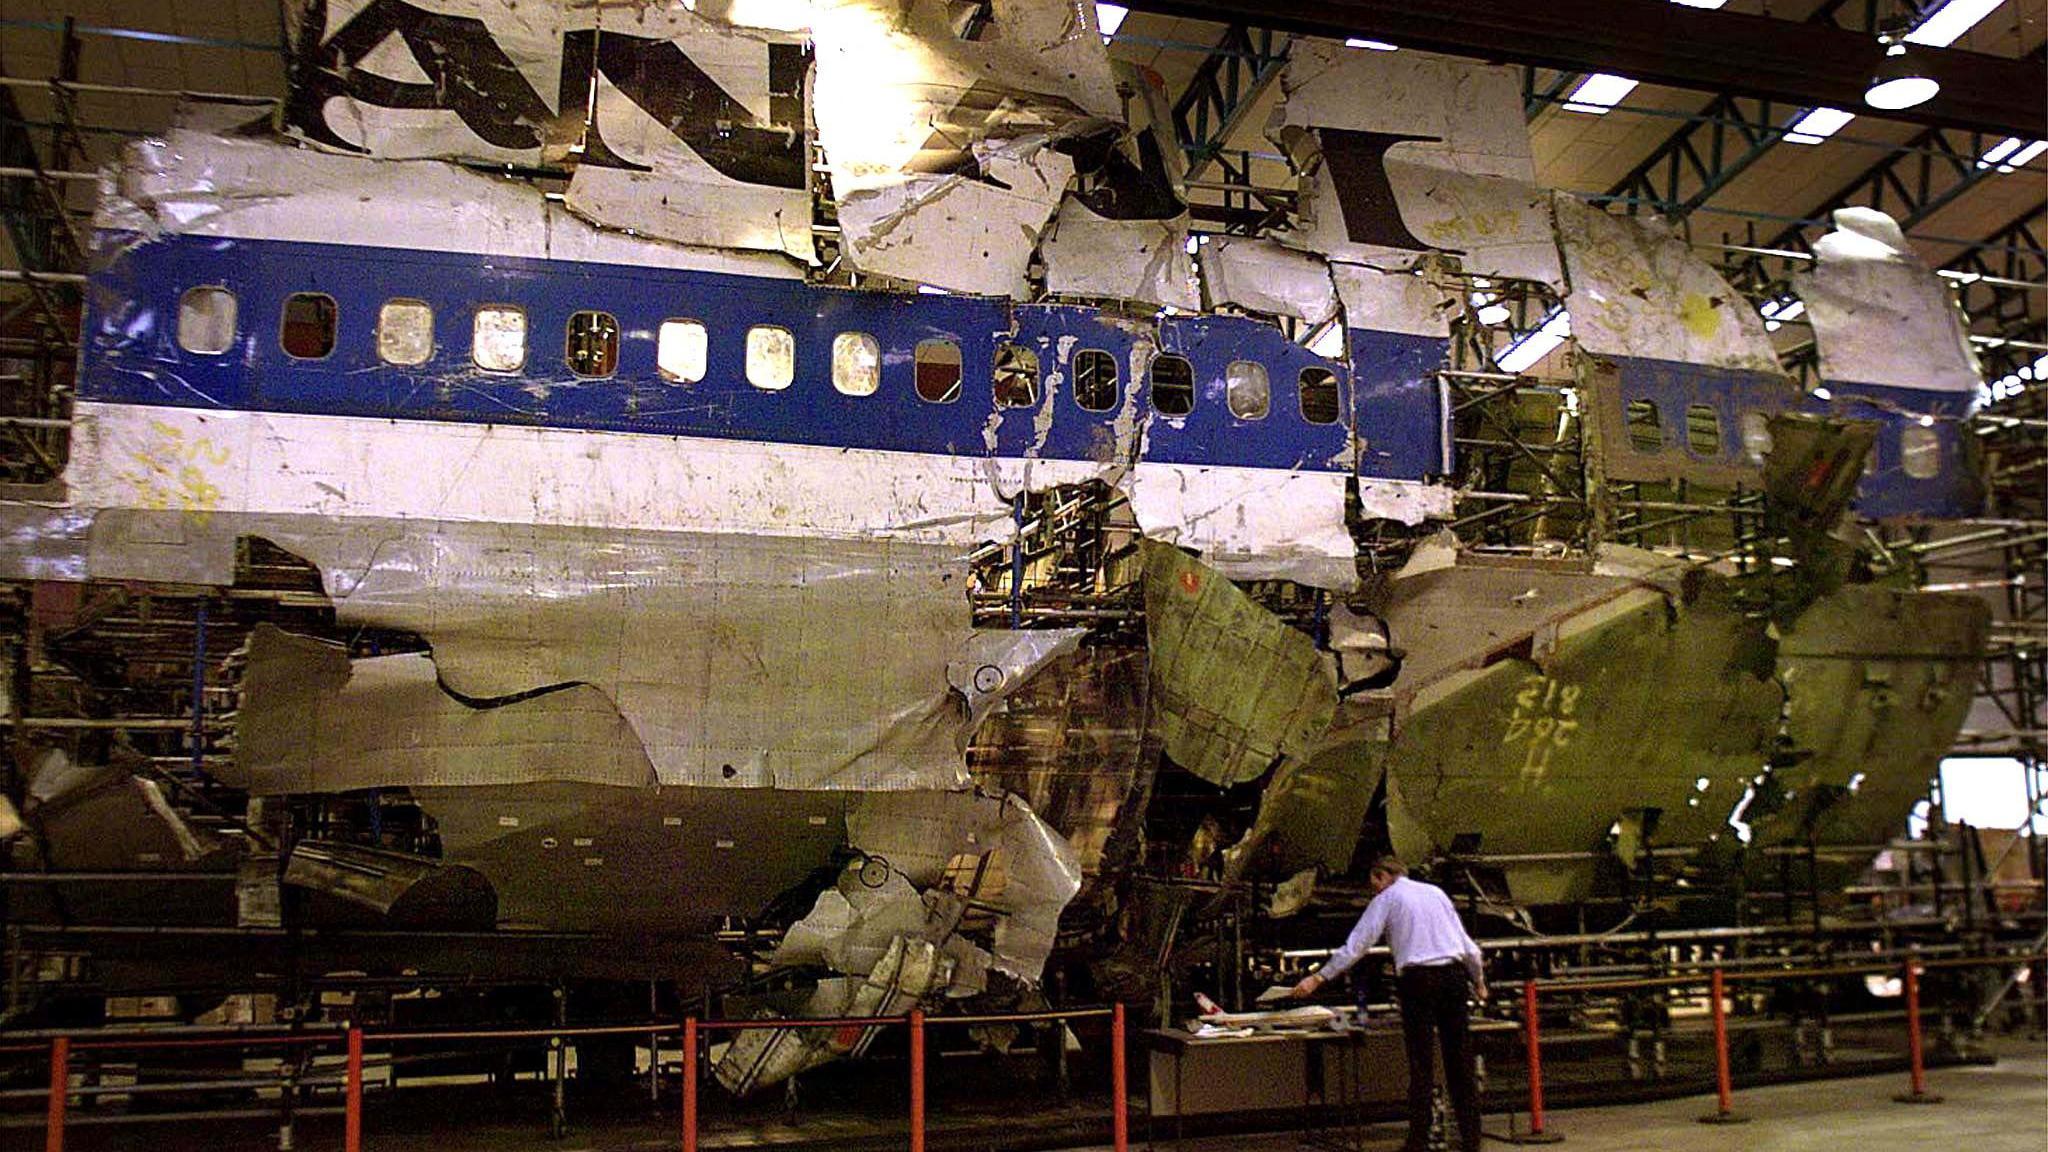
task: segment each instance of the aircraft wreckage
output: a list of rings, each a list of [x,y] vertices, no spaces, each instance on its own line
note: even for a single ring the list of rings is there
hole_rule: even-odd
[[[188,126],[134,145],[102,184],[69,471],[49,490],[8,493],[5,577],[47,588],[234,589],[259,555],[313,574],[323,614],[237,636],[232,759],[208,767],[238,834],[198,829],[129,751],[49,750],[10,814],[14,867],[212,871],[233,880],[212,903],[165,892],[16,901],[14,918],[447,929],[516,972],[723,986],[744,968],[806,974],[779,1006],[819,1016],[879,1016],[949,1001],[1031,1002],[1056,956],[1128,988],[1156,978],[1177,921],[1145,906],[1136,874],[1207,868],[1292,895],[1375,850],[1479,860],[1494,899],[1528,908],[1582,899],[1654,851],[1741,856],[1731,816],[1762,844],[1865,844],[1903,820],[1966,710],[1988,620],[1975,598],[1922,592],[1846,544],[1845,518],[1968,516],[1980,491],[1963,426],[1980,381],[1952,305],[1887,217],[1846,209],[1801,282],[1827,388],[1807,393],[1785,374],[1756,311],[1677,235],[1537,186],[1514,76],[1454,59],[1296,43],[1269,133],[1299,177],[1295,206],[1255,234],[1194,239],[1157,80],[1110,65],[1089,4],[848,0],[761,7],[374,2],[299,10],[291,98],[275,126],[193,107]],[[1573,377],[1536,418],[1574,421],[1589,445],[1584,548],[1508,553],[1467,547],[1450,523],[1461,487],[1546,485],[1527,465],[1474,476],[1443,376],[1474,280],[1536,286],[1570,310]],[[1604,493],[1678,483],[1751,496],[1752,541],[1722,558],[1600,543]],[[1128,591],[1128,613],[1026,614],[1026,589],[1076,558],[1026,548],[1074,507],[1097,517],[1088,586]],[[865,1036],[751,1032],[716,1067],[741,1092],[861,1047]],[[315,936],[304,964],[441,971],[428,946]],[[600,944],[522,961],[529,942],[563,935]]]

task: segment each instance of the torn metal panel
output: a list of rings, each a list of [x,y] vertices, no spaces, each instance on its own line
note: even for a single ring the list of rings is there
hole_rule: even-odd
[[[1834,420],[1800,413],[1773,414],[1766,426],[1772,447],[1764,462],[1763,485],[1768,507],[1776,520],[1794,536],[1795,545],[1810,544],[1833,527],[1848,509],[1875,442],[1877,427],[1867,422]]]
[[[1777,374],[1782,370],[1758,311],[1664,222],[1652,218],[1616,216],[1563,192],[1553,196],[1558,235],[1569,273],[1572,334],[1579,347],[1601,355],[1640,358]]]
[[[923,1000],[940,992],[952,982],[953,961],[929,943],[898,938],[892,941],[881,960],[861,979],[844,978],[821,981],[798,1015],[816,1018],[872,1018],[904,1015]],[[729,1091],[740,1096],[835,1059],[863,1052],[879,1033],[879,1027],[849,1028],[758,1029],[740,1032],[714,1064],[713,1075]]]
[[[1357,585],[1356,550],[1345,519],[1346,477],[1340,473],[1140,463],[1123,484],[1138,522],[1147,537],[1196,550],[1217,570],[1241,579],[1281,578],[1342,591]],[[1390,483],[1379,487],[1383,498],[1375,501],[1399,518],[1421,519],[1435,503],[1421,486]]]
[[[1675,595],[1641,586],[1584,609],[1546,615],[1546,627],[1506,658],[1436,680],[1414,696],[1387,763],[1395,850],[1421,857],[1462,842],[1481,855],[1599,851],[1617,819],[1649,810],[1659,813],[1657,839],[1666,844],[1694,844],[1719,829],[1773,746],[1781,701],[1763,618],[1742,609],[1733,581],[1694,569]],[[1506,866],[1515,898],[1544,904],[1583,896],[1594,874],[1587,862]]]
[[[1103,873],[1105,858],[1144,766],[1156,762],[1156,748],[1147,741],[1146,722],[1149,694],[1146,653],[1142,649],[1092,643],[1060,658],[1011,695],[976,732],[969,754],[970,770],[980,787],[1017,794],[1068,842],[1084,874],[1092,880]]]
[[[967,731],[971,732],[1009,694],[1037,675],[1046,665],[1077,650],[1088,629],[1079,628],[1031,630],[978,630],[969,638],[963,656],[947,666],[948,681],[967,700],[969,717]]]
[[[1515,71],[1420,53],[1359,53],[1322,40],[1294,44],[1281,79],[1284,98],[1268,131],[1305,173],[1295,230],[1281,236],[1286,243],[1354,263],[1405,267],[1430,248],[1458,254],[1466,272],[1563,284],[1547,191],[1537,186]]]
[[[1319,257],[1261,238],[1216,235],[1205,237],[1198,251],[1202,282],[1210,308],[1229,306],[1267,315],[1294,317],[1313,326],[1323,324],[1335,316],[1338,302],[1329,269]]]
[[[427,925],[442,930],[490,931],[497,922],[497,897],[488,881],[477,871],[404,853],[388,852],[352,844],[307,840],[292,845],[281,882],[377,913],[385,926]]]
[[[567,204],[605,227],[695,244],[810,255],[801,89],[804,64],[799,34],[734,25],[683,6],[663,8],[631,2],[576,6],[503,0],[441,0],[428,9],[398,0],[374,0],[342,8],[316,2],[286,8],[296,59],[284,121],[292,135],[323,148],[386,160],[454,160],[495,164],[574,166]],[[690,211],[688,203],[714,197],[718,213]]]
[[[1399,138],[1394,155],[1433,167],[1533,181],[1536,176],[1517,69],[1417,51],[1390,53],[1357,51],[1330,40],[1300,39],[1289,45],[1288,61],[1279,78],[1283,99],[1269,133],[1285,126],[1344,129]]]
[[[1834,230],[1814,243],[1814,266],[1793,275],[1794,290],[1807,307],[1826,380],[1941,392],[1975,393],[1982,379],[1952,292],[1916,256],[1894,220],[1878,210],[1854,207],[1834,211]]]
[[[358,521],[351,531],[319,536],[265,533],[321,568],[340,620],[417,631],[435,645],[434,664],[445,683],[465,696],[492,699],[574,681],[603,694],[632,727],[663,784],[847,789],[959,787],[966,780],[961,756],[967,713],[945,677],[969,637],[969,606],[960,591],[957,554],[948,548],[725,535],[562,532],[514,525],[391,525],[377,533]]]
[[[1349,868],[1385,766],[1389,745],[1383,717],[1377,724],[1348,727],[1323,739],[1307,758],[1284,760],[1263,792],[1254,825],[1242,842],[1231,850],[1232,858],[1247,858],[1257,851],[1262,868],[1278,874],[1308,875],[1310,887],[1319,868],[1326,874],[1340,874]]]
[[[1062,203],[1039,249],[1046,268],[1046,290],[1053,295],[1126,300],[1196,312],[1202,306],[1192,258],[1187,252],[1190,218],[1184,214],[1168,220],[1115,220],[1098,215],[1079,200],[1071,197]]]
[[[85,872],[192,867],[227,846],[213,836],[192,828],[168,803],[158,783],[117,766],[79,764],[61,748],[47,748],[40,753],[27,771],[22,818],[34,834],[43,867]]]
[[[820,0],[812,5],[811,26],[816,55],[813,115],[835,195],[844,203],[856,194],[894,187],[913,174],[1006,178],[988,169],[976,146],[1060,135],[1121,121],[1124,107],[1090,6],[994,0],[971,39],[956,34],[944,0]]]
[[[798,213],[802,234],[733,214],[724,222],[734,230],[706,241],[721,247],[688,247],[602,228],[547,200],[539,188],[437,161],[389,162],[329,154],[263,138],[220,138],[188,130],[130,144],[120,167],[103,180],[95,227],[147,238],[164,233],[241,238],[285,237],[298,242],[427,249],[532,258],[701,269],[782,278],[801,277],[800,268],[772,252],[808,252],[808,206]]]
[[[837,210],[845,259],[858,270],[969,293],[1027,299],[1031,293],[1027,273],[1040,236],[1052,219],[1073,173],[1073,160],[1053,150],[1043,135],[1013,141],[976,143],[972,149],[976,168],[989,182],[965,174],[913,175],[875,187],[840,194]]]
[[[978,900],[1002,911],[991,950],[992,966],[1029,983],[1038,980],[1057,933],[1059,915],[1081,886],[1081,869],[1071,847],[1017,796],[992,797],[976,792],[915,793],[876,792],[863,795],[848,816],[848,844],[922,888],[938,884],[957,857],[995,854]]]
[[[1156,707],[1152,713],[1169,757],[1201,778],[1224,787],[1264,775],[1281,757],[1302,758],[1309,754],[1336,714],[1336,693],[1331,674],[1312,640],[1258,605],[1216,571],[1170,546],[1147,540],[1142,543],[1145,566],[1146,620]]]
[[[1759,843],[1879,844],[1901,831],[1913,806],[1928,795],[1928,784],[1970,710],[1990,622],[1989,606],[1977,596],[1850,585],[1825,596],[1785,627],[1777,661],[1788,701],[1786,731],[1790,744],[1743,815]]]
[[[1425,276],[1409,272],[1391,272],[1347,263],[1330,263],[1327,270],[1344,310],[1344,325],[1350,329],[1442,338],[1448,343],[1450,321],[1462,309],[1458,299]]]
[[[865,976],[882,961],[889,949],[905,939],[938,943],[950,934],[957,921],[935,923],[924,896],[900,873],[881,868],[867,868],[857,861],[846,868],[836,885],[821,893],[810,913],[789,927],[770,959],[778,966],[822,965],[842,974]],[[880,875],[871,881],[870,872]]]
[[[837,0],[815,6],[812,25],[816,51],[813,116],[838,206],[843,255],[855,269],[963,292],[1026,298],[1030,259],[1074,173],[1074,160],[1053,149],[1054,141],[1111,128],[1122,120],[1122,103],[1089,7],[996,0],[972,40],[955,35],[948,6],[936,0],[886,3],[881,0]]]
[[[1318,160],[1303,179],[1299,205],[1290,230],[1277,235],[1283,243],[1341,261],[1400,269],[1414,267],[1430,249],[1458,256],[1461,270],[1472,274],[1537,281],[1561,291],[1566,283],[1554,232],[1550,191],[1528,181],[1486,174],[1471,174],[1385,156],[1379,159],[1384,195],[1363,195],[1346,182],[1356,175]],[[1328,156],[1326,143],[1315,155]]]
[[[500,785],[555,780],[623,786],[652,786],[655,769],[632,726],[602,691],[586,683],[567,683],[506,703],[458,700],[445,690],[434,658],[424,655],[396,655],[350,662],[340,647],[259,625],[250,635],[233,766],[219,771],[223,781],[261,795],[423,785]]]

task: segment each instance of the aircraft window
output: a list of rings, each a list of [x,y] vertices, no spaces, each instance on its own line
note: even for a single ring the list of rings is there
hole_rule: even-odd
[[[431,306],[421,300],[398,298],[385,301],[380,310],[376,339],[378,355],[384,362],[396,365],[418,365],[430,359],[434,348],[433,313]]]
[[[683,383],[696,383],[706,376],[708,361],[708,337],[706,328],[701,322],[685,319],[671,319],[663,322],[658,332],[657,343],[657,367],[664,378]]]
[[[1750,463],[1760,465],[1773,448],[1773,440],[1767,415],[1759,411],[1752,410],[1744,413],[1741,420],[1742,439],[1745,455]]]
[[[1721,454],[1721,440],[1718,413],[1712,406],[1695,404],[1687,407],[1686,420],[1687,443],[1693,453],[1700,456],[1715,457]]]
[[[1299,388],[1298,402],[1301,416],[1311,424],[1326,425],[1338,422],[1341,411],[1341,394],[1336,374],[1329,369],[1312,366],[1301,370],[1298,380]]]
[[[1626,409],[1625,420],[1629,444],[1636,452],[1651,453],[1659,451],[1664,446],[1658,410],[1654,402],[1644,399],[1629,401]]]
[[[1938,475],[1941,467],[1941,444],[1936,429],[1915,424],[1905,426],[1901,431],[1901,467],[1908,476],[1917,479],[1929,479]]]
[[[786,328],[765,325],[751,327],[748,332],[746,346],[746,377],[752,385],[765,390],[780,390],[788,388],[793,379],[795,349],[793,336]]]
[[[914,352],[914,387],[919,398],[929,403],[951,403],[959,398],[963,372],[961,352],[957,343],[946,339],[927,339],[916,345]],[[997,359],[997,392],[1001,395],[1004,358],[1000,350]],[[1036,374],[1036,358],[1031,357],[1030,373],[1034,381]],[[1021,351],[1007,345],[1003,349],[1013,352]]]
[[[205,354],[218,354],[226,351],[234,341],[238,301],[232,292],[220,287],[197,287],[184,292],[180,302],[178,328],[178,342],[186,351]]]
[[[995,399],[999,407],[1032,407],[1038,402],[1040,379],[1040,362],[1036,353],[1027,348],[1011,344],[1003,344],[997,349],[993,374]]]
[[[880,368],[880,352],[877,340],[871,335],[850,332],[837,335],[832,344],[832,381],[836,390],[848,396],[866,396],[874,394],[878,387]]]
[[[620,332],[616,318],[607,313],[596,311],[579,311],[571,315],[567,328],[565,359],[572,372],[579,377],[600,378],[612,376],[617,370]]]
[[[1160,355],[1153,360],[1150,369],[1151,376],[1150,397],[1153,408],[1163,415],[1174,417],[1188,415],[1194,407],[1195,397],[1192,365],[1186,358],[1176,355]]]
[[[1242,420],[1261,420],[1268,415],[1270,408],[1270,387],[1268,373],[1263,364],[1250,361],[1233,361],[1226,368],[1226,390],[1228,407],[1233,416]]]
[[[322,293],[296,293],[286,297],[280,327],[280,345],[289,356],[299,359],[321,359],[331,354],[335,346],[338,321],[338,306],[332,297]]]
[[[1109,352],[1093,349],[1084,349],[1075,353],[1073,361],[1074,393],[1077,404],[1084,409],[1095,411],[1106,411],[1116,405],[1119,394],[1117,361]]]
[[[474,316],[472,358],[477,366],[488,371],[517,372],[523,367],[526,356],[526,333],[527,319],[523,309],[508,305],[487,305],[478,309]]]

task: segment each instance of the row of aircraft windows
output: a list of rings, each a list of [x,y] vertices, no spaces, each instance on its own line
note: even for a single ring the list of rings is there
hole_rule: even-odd
[[[1939,436],[1933,428],[1918,424],[1908,424],[1900,430],[1901,469],[1911,478],[1931,479],[1940,473],[1942,449]],[[1629,400],[1624,414],[1630,448],[1639,453],[1653,454],[1662,450],[1665,441],[1657,404],[1647,399]],[[1693,404],[1685,409],[1685,443],[1694,455],[1717,458],[1721,453],[1721,430],[1718,410],[1709,405]],[[1740,428],[1744,455],[1751,465],[1760,465],[1773,446],[1766,414],[1752,409],[1742,414]],[[1867,465],[1873,472],[1877,465],[1877,454],[1873,449]]]
[[[375,337],[378,358],[397,367],[424,364],[434,352],[433,307],[418,299],[392,298],[380,307]],[[524,308],[492,304],[475,309],[470,357],[478,369],[517,374],[527,364],[528,322]],[[226,353],[236,335],[237,299],[222,287],[196,287],[182,295],[177,339],[184,350],[199,354]],[[333,353],[337,343],[339,309],[332,296],[299,292],[286,298],[280,325],[280,348],[295,359],[319,360]],[[571,372],[582,378],[607,378],[617,372],[621,329],[610,313],[589,310],[572,313],[566,328],[564,357]],[[682,383],[700,382],[708,372],[709,334],[702,321],[678,318],[662,321],[656,336],[656,362],[662,377]],[[783,326],[758,325],[748,328],[745,343],[745,376],[755,388],[777,392],[793,384],[796,338]],[[881,349],[874,335],[848,331],[835,336],[830,350],[833,388],[848,396],[872,396],[880,385]],[[964,363],[958,343],[938,337],[920,342],[913,351],[915,393],[927,403],[948,404],[960,397]],[[994,396],[999,407],[1036,407],[1043,378],[1038,353],[1012,343],[997,347],[993,367]],[[1108,412],[1122,400],[1118,358],[1101,349],[1080,349],[1073,355],[1073,394],[1080,408]],[[1152,406],[1166,416],[1184,416],[1193,411],[1196,397],[1194,367],[1186,358],[1165,353],[1151,360],[1149,387]],[[1270,413],[1271,391],[1267,367],[1255,361],[1236,360],[1226,366],[1226,405],[1241,420],[1261,420]],[[1297,379],[1300,416],[1310,424],[1333,425],[1342,415],[1338,377],[1326,367],[1303,367]]]

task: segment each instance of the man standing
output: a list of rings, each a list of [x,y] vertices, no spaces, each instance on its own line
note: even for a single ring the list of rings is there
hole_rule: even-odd
[[[1424,1152],[1432,1117],[1433,1051],[1439,1043],[1464,1152],[1477,1152],[1480,1147],[1480,1110],[1468,1041],[1467,996],[1484,1002],[1487,995],[1480,949],[1467,934],[1448,896],[1438,887],[1408,878],[1404,863],[1390,854],[1375,861],[1368,876],[1375,895],[1346,941],[1319,971],[1303,979],[1293,990],[1294,997],[1306,997],[1356,964],[1384,935],[1393,954],[1409,1071],[1409,1133],[1402,1152]]]

